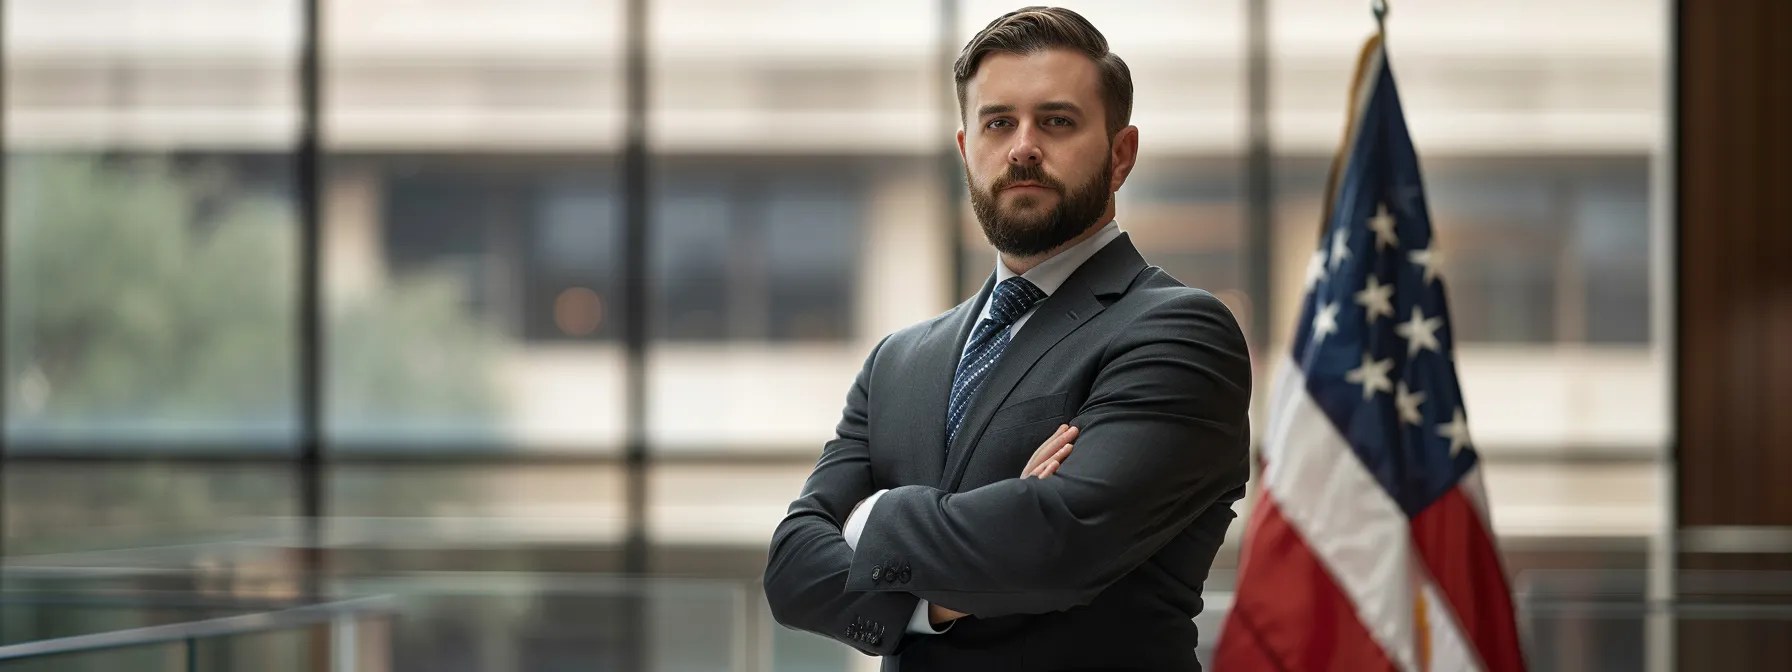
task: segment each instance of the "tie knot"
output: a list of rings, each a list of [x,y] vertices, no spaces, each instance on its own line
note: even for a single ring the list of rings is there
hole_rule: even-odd
[[[1022,277],[1013,277],[997,285],[990,298],[990,319],[1002,325],[1010,325],[1040,301],[1044,300],[1047,296],[1044,291]]]

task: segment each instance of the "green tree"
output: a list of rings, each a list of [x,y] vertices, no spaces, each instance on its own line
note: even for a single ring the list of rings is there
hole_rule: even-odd
[[[15,156],[8,159],[5,235],[6,431],[16,447],[39,441],[73,441],[124,450],[150,442],[165,447],[196,439],[258,445],[288,445],[297,425],[298,233],[289,196],[229,183],[230,172],[155,160],[126,160],[71,156]],[[497,333],[460,306],[461,289],[446,278],[420,274],[326,305],[325,418],[333,436],[390,436],[415,440],[452,436],[456,442],[489,441],[502,410],[492,380]],[[93,484],[108,490],[103,502],[27,487],[12,492],[59,500],[60,506],[104,508],[87,514],[114,525],[134,520],[159,526],[214,515],[213,504],[246,496],[240,492],[168,492],[166,477],[112,469]],[[30,535],[33,518],[60,526],[83,514],[9,496],[7,536]],[[45,505],[33,515],[17,509]]]
[[[129,437],[164,434],[178,439],[189,430],[221,426],[289,437],[296,403],[297,231],[289,202],[270,193],[205,187],[214,182],[159,162],[107,163],[80,157],[15,158],[9,171],[6,288],[8,419],[10,426],[56,435],[94,436],[96,429],[117,428]],[[345,432],[389,425],[425,431],[441,423],[488,427],[499,407],[490,380],[493,332],[467,315],[457,302],[458,288],[441,277],[411,277],[356,299],[328,305],[327,419]]]

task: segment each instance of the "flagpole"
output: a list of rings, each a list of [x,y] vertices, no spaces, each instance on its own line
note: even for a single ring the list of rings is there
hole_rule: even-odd
[[[1415,573],[1413,577],[1413,598],[1414,652],[1419,672],[1430,672],[1432,655],[1429,610],[1423,588],[1424,580],[1423,575]],[[1385,23],[1389,10],[1386,0],[1371,0],[1371,12],[1377,24],[1377,34],[1370,42],[1376,48],[1385,43]],[[1374,73],[1360,73],[1362,63],[1359,62],[1358,82],[1364,74],[1373,77]]]

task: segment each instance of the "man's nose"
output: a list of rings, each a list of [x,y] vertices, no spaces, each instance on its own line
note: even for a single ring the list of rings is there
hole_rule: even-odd
[[[1023,129],[1016,137],[1016,143],[1010,148],[1009,161],[1012,165],[1039,165],[1042,161],[1042,154],[1040,148],[1033,138],[1033,133]]]

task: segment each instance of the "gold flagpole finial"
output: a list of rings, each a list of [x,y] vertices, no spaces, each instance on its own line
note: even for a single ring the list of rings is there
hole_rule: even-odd
[[[1371,5],[1372,13],[1377,23],[1378,28],[1378,32],[1385,33],[1385,19],[1389,11],[1386,0],[1372,0]]]

